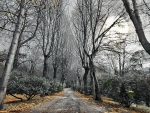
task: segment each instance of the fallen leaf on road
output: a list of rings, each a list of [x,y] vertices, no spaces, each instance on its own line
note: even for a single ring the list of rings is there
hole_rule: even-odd
[[[11,112],[16,113],[20,113],[18,112],[23,111],[29,109],[33,106],[38,105],[42,106],[42,105],[41,103],[49,100],[54,98],[59,95],[62,95],[63,93],[63,91],[56,93],[53,95],[49,95],[42,98],[41,99],[39,95],[38,95],[35,97],[36,98],[29,101],[26,101],[24,97],[24,95],[19,95],[20,98],[21,96],[24,100],[25,101],[21,101],[9,95],[6,95],[6,97],[4,101],[5,105],[6,104],[10,106],[5,109],[2,110],[4,111],[0,111],[0,113],[9,113]]]

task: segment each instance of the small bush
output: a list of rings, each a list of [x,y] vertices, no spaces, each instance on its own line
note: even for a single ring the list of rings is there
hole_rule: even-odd
[[[99,79],[100,91],[101,95],[109,97],[113,99],[117,102],[124,106],[129,107],[132,103],[139,104],[142,102],[146,102],[145,103],[148,107],[150,104],[150,80],[147,80],[147,78],[139,76],[134,77],[132,76],[122,77],[111,76],[102,78]]]
[[[8,85],[7,92],[7,94],[12,94],[10,95],[17,94],[25,94],[25,95],[27,99],[28,100],[32,99],[35,95],[39,94],[43,95],[49,91],[49,89],[50,85],[49,80],[46,79],[42,77],[36,76],[32,76],[19,74],[17,73],[13,73],[13,75],[11,75]]]

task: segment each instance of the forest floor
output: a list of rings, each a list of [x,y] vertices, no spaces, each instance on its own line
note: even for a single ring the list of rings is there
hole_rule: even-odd
[[[43,103],[44,102],[49,101],[55,98],[60,95],[63,95],[63,91],[56,93],[53,95],[48,95],[42,98],[41,99],[40,95],[35,96],[32,100],[27,101],[24,95],[19,95],[17,94],[16,96],[21,98],[24,100],[22,101],[21,101],[10,95],[6,95],[6,97],[4,101],[5,105],[4,103],[4,109],[0,111],[0,113],[21,113],[19,112],[27,110],[29,109],[33,106],[39,105]]]
[[[0,113],[149,113],[147,112],[142,110],[134,107],[130,108],[126,108],[119,105],[112,100],[108,98],[102,98],[103,102],[104,103],[101,103],[92,99],[92,96],[86,96],[77,92],[72,91],[70,88],[65,88],[64,91],[57,93],[53,95],[47,96],[43,98],[39,99],[39,97],[37,97],[34,99],[28,102],[29,101],[22,101],[24,102],[16,101],[14,104],[14,102],[9,102],[7,98],[5,101],[5,102],[6,110],[5,108],[2,112],[1,110]],[[6,106],[7,105],[9,105],[9,107]],[[11,103],[11,107],[10,104],[10,103]],[[10,101],[10,98],[9,99]]]

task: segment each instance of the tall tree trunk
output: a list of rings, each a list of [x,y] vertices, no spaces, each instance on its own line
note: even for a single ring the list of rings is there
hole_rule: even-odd
[[[26,0],[21,0],[20,7],[19,12],[20,10],[20,14],[18,15],[17,22],[15,27],[15,31],[13,35],[13,37],[9,51],[5,65],[3,72],[2,77],[0,84],[0,110],[3,109],[3,104],[7,88],[8,81],[10,76],[10,72],[11,72],[14,60],[15,54],[17,49],[19,37],[22,25],[23,19],[25,12],[25,4]]]
[[[81,90],[81,80],[79,75],[77,75],[78,79],[79,85],[78,91],[80,92]]]
[[[96,100],[102,101],[101,98],[100,94],[98,81],[96,76],[95,73],[95,69],[93,61],[93,59],[90,59],[90,68],[93,79],[93,98]]]
[[[44,61],[43,72],[43,77],[48,77],[48,59],[49,57],[45,55],[44,57]]]
[[[100,95],[99,86],[97,78],[95,74],[95,71],[92,72],[93,78],[93,82],[94,80],[93,85],[93,91],[94,99],[97,100],[102,101]]]
[[[65,80],[63,72],[62,74],[61,81],[63,87],[63,85]]]
[[[25,23],[23,27],[21,30],[19,37],[18,44],[15,56],[13,65],[13,69],[17,69],[18,67],[19,61],[18,63],[19,58],[19,54],[21,45],[21,38],[25,27]]]
[[[122,0],[125,8],[130,18],[131,19],[134,26],[136,30],[136,32],[138,36],[140,42],[147,53],[150,54],[150,44],[146,38],[144,31],[142,27],[142,22],[140,18],[138,10],[138,6],[136,2],[136,0],[132,0],[133,6],[133,11],[128,0]]]
[[[54,71],[54,75],[53,78],[56,79],[57,69],[56,67],[53,67]]]
[[[33,75],[35,71],[35,64],[33,60],[31,60],[31,66],[29,72],[32,76]]]
[[[18,66],[18,64],[19,54],[20,48],[18,44],[17,48],[14,60],[13,67],[15,70]]]
[[[84,93],[86,96],[88,92],[87,89],[87,78],[89,71],[90,68],[88,67],[86,67],[84,68],[85,72],[83,77],[84,85]]]
[[[25,27],[26,23],[25,25],[26,21],[27,14],[26,16],[25,14],[25,17],[22,29],[21,30],[18,42],[17,50],[15,56],[14,62],[13,65],[13,69],[17,69],[18,67],[19,61],[18,63],[19,58],[19,54],[21,46],[29,41],[35,37],[36,33],[37,30],[40,22],[38,21],[39,19],[38,20],[39,15],[39,13],[37,19],[37,24],[32,36],[22,42],[21,41],[22,35],[24,31],[26,26]]]
[[[122,66],[121,61],[121,56],[122,55],[118,54],[119,60],[118,64],[119,62],[119,76],[122,76],[122,68],[121,64]]]
[[[124,41],[123,54],[122,69],[121,72],[122,70],[122,76],[124,76],[125,72],[125,63],[126,53],[125,48],[126,50],[126,41]]]
[[[90,78],[92,79],[90,80],[90,93],[92,95],[93,94],[93,87],[92,87],[93,86],[93,77],[92,74],[90,74]],[[91,72],[90,72],[91,73]]]

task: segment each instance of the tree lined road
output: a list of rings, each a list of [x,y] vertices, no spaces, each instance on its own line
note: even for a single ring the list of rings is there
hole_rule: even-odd
[[[0,54],[0,62],[1,66],[0,73],[0,110],[4,109],[3,105],[12,103],[4,103],[6,95],[24,94],[28,101],[33,105],[33,103],[29,101],[35,96],[41,94],[53,94],[57,91],[62,91],[62,84],[66,84],[67,87],[73,87],[75,89],[80,92],[80,88],[85,94],[93,95],[93,99],[102,102],[103,98],[100,98],[104,95],[107,96],[123,106],[129,107],[133,104],[139,105],[142,103],[149,107],[150,105],[150,77],[149,72],[150,56],[150,41],[147,36],[150,36],[149,28],[150,10],[150,4],[149,0],[68,0],[71,1],[75,1],[74,8],[65,0],[1,0],[0,5],[0,46],[1,44],[0,53],[4,51],[7,56],[6,58],[4,54]],[[114,106],[108,105],[104,106],[105,103],[97,104],[88,101],[89,98],[81,97],[70,89],[67,88],[62,95],[48,101],[32,108],[30,110],[22,113],[55,113],[59,112],[76,113],[97,113],[95,112],[102,113],[110,112]],[[70,15],[69,16],[67,9],[68,6],[73,8]],[[129,113],[128,109],[124,112],[120,106],[119,113]],[[20,101],[18,108],[21,111],[27,108],[22,109],[20,105],[24,106]],[[135,34],[136,33],[139,40],[138,42]]]
[[[75,95],[73,91],[69,88],[65,88],[67,89],[64,89],[64,94],[60,96],[58,96],[52,100],[51,100],[40,105],[35,106],[33,107],[29,110],[22,112],[20,113],[103,113],[107,111],[103,108],[99,106],[89,103],[86,99],[87,98],[82,98]]]

